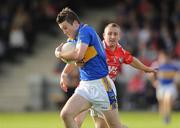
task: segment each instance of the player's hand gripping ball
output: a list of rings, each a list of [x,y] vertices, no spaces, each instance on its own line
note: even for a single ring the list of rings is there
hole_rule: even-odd
[[[64,43],[57,47],[55,51],[55,55],[56,57],[61,59],[63,62],[68,63],[75,63],[75,61],[71,60],[67,60],[63,58],[62,58],[59,56],[61,51],[61,53],[67,53],[67,54],[73,51],[74,50],[75,50],[76,45],[74,43],[68,42],[69,43]]]

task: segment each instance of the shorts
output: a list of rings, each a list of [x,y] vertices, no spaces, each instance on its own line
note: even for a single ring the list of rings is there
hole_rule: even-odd
[[[177,97],[177,90],[175,85],[173,84],[165,85],[161,85],[161,84],[157,86],[156,95],[158,100],[159,100],[163,99],[165,94],[168,94],[172,96],[172,97],[174,101]]]
[[[104,116],[102,111],[97,111],[94,109],[90,109],[90,116],[94,117],[98,117],[104,119]]]
[[[110,76],[107,76],[100,79],[88,81],[81,81],[78,87],[76,88],[75,93],[83,97],[89,101],[92,105],[91,109],[99,113],[103,113],[101,112],[104,111],[115,109],[118,108],[117,104],[117,100],[116,95],[117,97],[115,86],[113,82],[109,77]]]

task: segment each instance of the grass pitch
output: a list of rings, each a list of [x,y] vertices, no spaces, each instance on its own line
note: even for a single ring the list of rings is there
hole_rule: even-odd
[[[0,128],[64,128],[62,120],[59,117],[59,112],[39,112],[37,113],[0,113]],[[172,115],[172,122],[168,125],[164,125],[162,120],[158,113],[152,112],[120,112],[120,118],[124,124],[128,125],[129,128],[180,128],[180,112],[174,112]],[[91,118],[92,117],[87,116],[84,123],[83,124],[82,128],[94,128],[93,122]]]

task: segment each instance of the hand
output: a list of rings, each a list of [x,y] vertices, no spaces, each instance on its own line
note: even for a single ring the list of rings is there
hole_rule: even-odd
[[[55,55],[57,58],[61,58],[60,55],[63,44],[62,42],[55,50]]]
[[[63,90],[63,91],[67,92],[68,89],[66,85],[60,80],[60,86]]]
[[[60,86],[63,90],[63,91],[67,92],[68,90],[67,84],[65,78],[66,77],[60,77]]]
[[[159,69],[156,67],[157,68],[153,67],[155,68],[147,68],[146,71],[143,72],[150,73],[154,73],[149,75],[153,76],[153,79],[154,77],[155,79]]]
[[[153,77],[156,78],[157,76],[158,68],[153,68],[155,69],[150,68],[150,70],[147,70],[143,72],[149,73],[153,73]]]

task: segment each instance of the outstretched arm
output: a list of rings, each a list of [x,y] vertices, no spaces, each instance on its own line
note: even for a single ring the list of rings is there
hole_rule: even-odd
[[[156,73],[157,71],[157,69],[154,69],[145,65],[141,62],[135,57],[133,57],[133,60],[130,64],[131,66],[137,69],[141,70],[145,72],[149,73],[153,72],[151,73]]]

